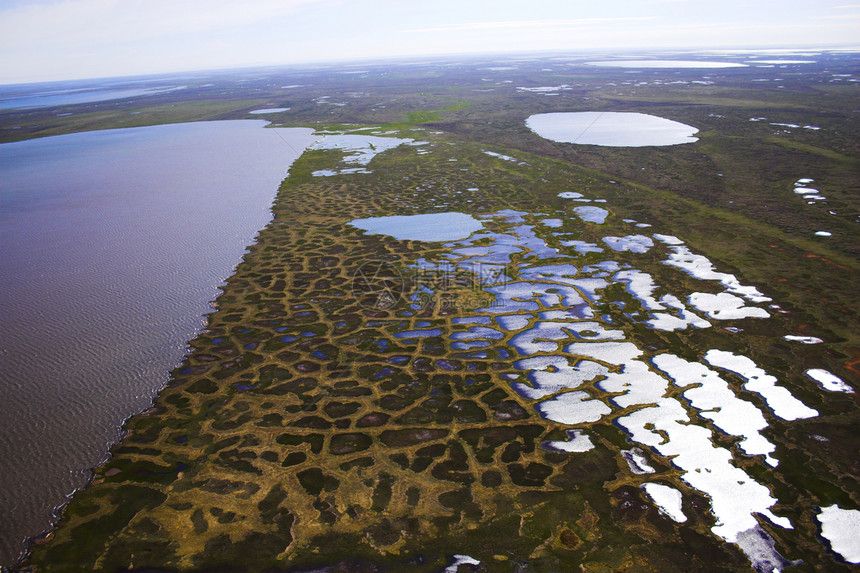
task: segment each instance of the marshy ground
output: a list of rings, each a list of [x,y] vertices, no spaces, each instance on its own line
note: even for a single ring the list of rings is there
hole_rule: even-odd
[[[805,67],[625,72],[546,61],[517,63],[514,70],[492,71],[484,61],[453,66],[365,67],[366,74],[264,71],[237,85],[233,79],[140,100],[75,106],[71,117],[43,110],[0,114],[0,134],[6,139],[155,122],[247,117],[247,111],[270,106],[290,109],[265,116],[279,125],[312,126],[321,133],[385,134],[414,140],[376,154],[363,172],[349,173],[344,149],[311,149],[294,163],[275,200],[274,217],[224,288],[207,326],[150,410],[127,422],[127,434],[89,487],[75,495],[56,531],[36,545],[26,564],[39,571],[122,570],[298,570],[329,565],[338,570],[444,570],[465,554],[480,562],[459,567],[506,571],[643,571],[750,570],[748,556],[716,534],[713,502],[657,444],[644,442],[625,420],[664,399],[675,402],[748,479],[765,487],[776,501],[770,510],[793,525],[789,530],[760,517],[758,527],[797,571],[850,569],[820,536],[819,507],[858,508],[856,394],[823,391],[803,372],[823,368],[856,387],[860,344],[856,327],[858,127],[855,117],[858,84],[831,80],[858,73],[856,57],[841,55]],[[748,357],[818,416],[787,421],[731,372],[719,371],[734,397],[754,406],[768,423],[760,434],[775,447],[776,466],[744,449],[743,440],[706,415],[678,376],[662,375],[667,387],[653,401],[623,404],[624,390],[607,387],[627,366],[597,357],[607,373],[588,378],[575,388],[610,413],[577,422],[552,412],[515,386],[538,387],[515,362],[533,354],[545,357],[589,356],[584,346],[563,348],[611,330],[639,350],[653,377],[670,354],[698,366],[714,348]],[[633,111],[666,117],[700,128],[698,143],[668,147],[612,148],[555,143],[536,136],[523,123],[533,113],[558,111]],[[584,299],[579,315],[564,318],[563,338],[522,334],[570,304],[548,302],[568,280],[530,277],[545,289],[535,312],[513,311],[518,327],[504,328],[493,305],[535,266],[575,265],[574,279],[605,280],[589,297],[585,281],[573,285]],[[752,304],[770,317],[718,320],[689,296],[726,294],[725,284],[701,280],[666,263],[676,248],[652,235],[669,235],[773,301]],[[472,214],[492,237],[454,243],[409,241],[364,232],[348,223],[363,218],[444,212]],[[490,289],[469,273],[443,266],[457,261],[457,249],[500,246],[502,236],[528,248],[511,250],[500,264],[509,280]],[[674,294],[710,326],[661,329],[648,322],[654,309],[631,271],[649,274],[659,295]],[[645,482],[671,486],[682,494],[683,523],[661,511],[641,487]],[[810,205],[791,189],[800,178],[813,178],[827,201]],[[607,210],[604,224],[584,220],[575,210],[583,205]],[[592,449],[562,451],[575,435],[588,435]],[[785,335],[819,336],[822,345],[785,340]],[[812,125],[820,130],[787,128],[772,123]],[[517,89],[566,85],[557,91]]]

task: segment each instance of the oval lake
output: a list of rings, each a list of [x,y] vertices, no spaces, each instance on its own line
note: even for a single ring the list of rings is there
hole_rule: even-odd
[[[557,112],[551,113],[536,114],[527,118],[526,125],[541,137],[558,142],[603,146],[624,147],[663,146],[695,142],[699,139],[692,136],[698,132],[698,128],[653,115],[625,112]]]

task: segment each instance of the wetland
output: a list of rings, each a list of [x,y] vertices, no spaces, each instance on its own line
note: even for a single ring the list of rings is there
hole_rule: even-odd
[[[78,470],[86,487],[75,493],[55,528],[31,542],[32,551],[17,566],[35,571],[232,570],[409,570],[848,571],[857,560],[858,490],[856,396],[860,348],[854,287],[859,264],[857,84],[860,62],[856,54],[820,53],[814,62],[789,68],[755,68],[753,54],[696,58],[697,67],[675,63],[689,55],[665,54],[668,65],[637,70],[590,65],[594,57],[570,55],[518,60],[490,59],[362,66],[361,74],[337,74],[332,69],[260,70],[174,79],[186,89],[136,99],[0,112],[0,137],[10,141],[93,130],[163,123],[258,118],[262,109],[273,126],[303,128],[273,178],[252,185],[271,200],[271,220],[258,218],[254,231],[232,242],[248,249],[219,291],[206,291],[172,357],[157,365],[141,399],[127,406],[130,417],[103,421],[98,429],[67,432],[103,452]],[[577,138],[600,118],[617,119],[612,138],[636,133],[639,115],[684,127],[682,141],[602,144]],[[87,390],[100,394],[81,401],[103,407],[105,389],[121,388],[119,372],[141,384],[135,371],[120,366]],[[37,392],[30,362],[10,376],[10,385]],[[571,136],[542,136],[533,119],[542,117]],[[593,114],[578,128],[559,121],[574,114]],[[96,362],[113,361],[111,348],[94,347]],[[182,218],[195,208],[172,206]],[[34,537],[40,527],[19,528]]]

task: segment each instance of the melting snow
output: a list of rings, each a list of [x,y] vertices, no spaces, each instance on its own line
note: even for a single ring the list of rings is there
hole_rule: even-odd
[[[652,359],[652,363],[659,369],[667,374],[678,387],[695,386],[684,391],[683,395],[695,409],[699,410],[699,416],[711,420],[717,428],[727,435],[742,437],[738,445],[748,456],[763,455],[768,465],[775,467],[779,462],[769,455],[775,451],[776,447],[759,433],[769,425],[758,408],[750,402],[737,398],[727,383],[714,372],[698,362],[689,362],[671,354],[659,354]]]
[[[661,512],[673,520],[679,523],[687,522],[687,518],[682,509],[682,496],[681,492],[674,488],[666,485],[655,483],[644,483],[641,487]]]
[[[822,389],[834,392],[854,393],[853,388],[846,383],[840,378],[826,370],[820,369],[809,369],[804,372],[808,377],[817,382]]]
[[[467,555],[453,554],[454,563],[445,568],[445,573],[457,573],[460,564],[478,566],[482,563],[478,560]]]
[[[483,151],[484,154],[500,159],[511,162],[515,162],[518,160],[514,158],[506,155],[505,155],[489,151]]]
[[[744,302],[741,298],[728,293],[712,294],[711,293],[692,293],[688,298],[689,304],[698,310],[703,312],[710,318],[721,320],[730,320],[748,318],[767,318],[771,315],[762,308],[744,306]]]
[[[573,240],[569,241],[561,241],[562,246],[569,247],[573,247],[578,253],[585,254],[591,252],[601,252],[604,250],[596,245],[597,244],[578,240]]]
[[[843,509],[836,505],[832,505],[828,507],[822,507],[817,519],[821,525],[821,533],[830,543],[832,550],[842,556],[847,562],[855,564],[860,563],[860,510]]]
[[[573,209],[577,216],[585,222],[591,222],[599,224],[604,224],[606,217],[610,214],[607,210],[599,207],[587,206],[580,206]]]
[[[681,245],[685,242],[674,236],[670,235],[658,234],[653,234],[654,238],[663,243],[669,245]]]
[[[588,451],[595,447],[589,436],[584,434],[581,430],[573,429],[566,432],[568,437],[568,441],[548,441],[542,442],[542,446],[548,449],[571,453],[576,453]]]
[[[712,366],[733,372],[746,380],[744,387],[748,391],[757,393],[765,400],[768,406],[776,416],[789,421],[814,417],[818,415],[817,411],[808,407],[790,393],[786,388],[776,385],[777,379],[767,373],[747,357],[729,352],[714,349],[707,352],[703,359]]]
[[[646,253],[654,244],[651,238],[641,235],[629,235],[622,237],[608,236],[601,239],[611,248],[616,251],[628,251],[636,253]]]
[[[655,473],[656,470],[650,465],[644,455],[644,451],[639,448],[634,447],[629,450],[622,450],[621,454],[634,474],[639,475]]]
[[[823,340],[817,337],[810,336],[790,335],[785,335],[782,339],[789,341],[793,341],[800,342],[804,344],[819,344],[823,342]]]
[[[718,281],[726,287],[728,292],[740,295],[752,302],[771,302],[771,298],[763,296],[755,287],[741,285],[737,278],[733,275],[715,271],[712,264],[706,257],[692,253],[686,246],[673,246],[668,260],[662,262],[664,264],[680,268],[695,278],[706,280]]]

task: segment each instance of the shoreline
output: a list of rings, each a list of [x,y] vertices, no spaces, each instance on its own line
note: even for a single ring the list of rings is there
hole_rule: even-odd
[[[277,138],[266,129],[270,122],[258,119],[240,120],[241,123],[203,122],[194,122],[183,125],[166,125],[149,127],[146,132],[116,130],[71,134],[65,137],[86,137],[97,140],[114,137],[116,133],[129,134],[139,138],[151,138],[153,133],[160,133],[158,129],[185,130],[207,130],[226,133],[237,125],[244,135],[239,136],[239,141],[245,140],[249,153],[254,149],[250,144],[250,140],[258,141],[257,146],[267,142],[273,147],[268,156],[277,155],[275,172],[270,169],[267,176],[265,170],[265,152],[253,165],[258,165],[260,173],[248,179],[248,184],[253,186],[255,181],[262,181],[267,177],[271,179],[278,178],[271,187],[265,185],[256,188],[257,192],[248,196],[247,205],[238,210],[230,211],[236,221],[223,227],[223,233],[231,235],[219,246],[212,247],[206,246],[204,250],[195,254],[189,254],[190,259],[210,261],[198,266],[203,268],[199,272],[192,267],[183,267],[179,271],[182,275],[174,291],[169,291],[169,302],[162,303],[158,297],[148,294],[159,288],[164,281],[158,280],[152,283],[135,283],[108,297],[103,305],[113,305],[116,298],[123,313],[134,315],[136,308],[151,309],[154,305],[158,305],[153,317],[147,315],[144,324],[163,319],[166,329],[140,344],[128,345],[128,352],[120,356],[114,356],[107,361],[98,359],[91,369],[97,374],[91,374],[94,380],[101,378],[116,382],[113,387],[108,387],[109,395],[98,399],[93,398],[91,403],[96,407],[104,409],[110,405],[115,406],[106,414],[110,416],[122,413],[123,417],[116,425],[98,426],[101,433],[92,437],[92,444],[86,442],[87,449],[78,453],[71,445],[67,450],[66,457],[73,457],[72,463],[87,456],[97,452],[101,434],[105,434],[105,450],[98,462],[75,470],[75,476],[80,474],[81,481],[75,483],[73,489],[61,489],[62,501],[58,502],[52,500],[54,504],[46,514],[30,512],[26,519],[33,521],[41,521],[43,515],[48,522],[47,527],[36,533],[15,539],[9,536],[10,566],[20,564],[31,553],[33,545],[46,537],[56,529],[56,524],[61,520],[70,501],[74,497],[82,490],[90,486],[94,478],[94,471],[110,461],[111,453],[125,438],[127,425],[131,419],[151,409],[157,395],[165,386],[169,384],[173,374],[186,358],[191,349],[190,343],[206,331],[213,312],[217,310],[212,304],[223,294],[223,289],[229,279],[236,271],[237,266],[243,263],[249,248],[255,244],[260,233],[272,219],[272,210],[277,191],[283,181],[284,173],[289,166],[292,152],[284,153],[283,137],[279,134]],[[91,289],[96,297],[103,285],[99,282],[99,275],[84,275],[79,280],[73,276],[71,280],[90,281],[82,284],[96,283]],[[47,503],[48,498],[45,494],[37,492],[30,494],[28,490],[21,490],[20,495],[32,495],[27,499],[26,504]],[[227,274],[220,274],[216,277],[210,276],[217,272],[217,266],[230,257],[231,250],[236,252],[237,257],[235,261],[229,262],[230,268]],[[244,235],[248,226],[256,219],[260,219],[261,225],[253,229],[249,242],[238,246],[236,239]],[[179,355],[176,361],[157,373],[153,370],[159,362],[164,362],[168,352]],[[130,191],[114,189],[108,181],[101,186],[110,190],[110,199],[123,197]],[[148,329],[139,334],[135,329],[132,334],[122,333],[116,337],[120,344],[130,336],[134,336],[133,340],[144,337]],[[126,292],[139,292],[143,292],[147,298],[135,299],[133,304],[122,298]],[[180,218],[189,225],[197,221],[197,216],[188,219],[181,213],[176,213],[172,218]],[[40,445],[37,441],[33,447],[28,450],[27,456],[35,458]],[[255,214],[254,209],[264,195],[268,195],[262,210]],[[6,375],[12,376],[16,372],[15,368],[18,362],[8,364]],[[117,364],[113,371],[102,372],[102,363]],[[50,139],[37,140],[41,147],[53,145],[56,140]],[[109,342],[98,345],[96,352],[109,352]],[[21,458],[24,454],[13,454],[16,442],[10,442],[7,453]],[[217,209],[217,204],[208,199],[212,204],[202,211],[204,215]],[[129,400],[115,405],[109,400],[116,399],[115,394],[123,398],[127,396]],[[198,186],[208,191],[212,188],[212,182],[207,185],[205,177]],[[34,373],[21,374],[23,381],[42,372],[37,368]],[[239,193],[240,200],[245,196],[242,187],[231,189],[234,194]],[[204,302],[196,300],[201,296],[209,294],[211,284],[212,297]],[[98,330],[110,333],[111,325],[100,325]],[[88,386],[82,386],[82,399],[86,399]],[[62,468],[63,457],[55,464],[59,472]],[[98,332],[91,335],[97,340],[102,340],[94,337],[110,335]],[[7,343],[12,344],[11,349],[15,350],[14,342],[17,338],[10,338]],[[82,431],[79,441],[84,440],[89,434]],[[185,247],[184,243],[171,248],[175,251]],[[95,208],[82,210],[86,217]],[[62,347],[57,350],[59,356],[66,356]],[[144,399],[148,402],[135,408],[136,403]],[[174,259],[170,259],[163,265],[174,265]],[[132,266],[143,264],[138,260],[132,260]],[[293,145],[301,148],[302,143],[294,140]],[[97,206],[103,211],[105,200]],[[170,233],[170,218],[165,233]],[[269,193],[263,193],[260,189],[270,188]],[[33,142],[24,142],[26,146],[33,147]],[[185,298],[177,299],[177,295],[182,295],[188,293]],[[177,333],[182,335],[182,342],[178,342]],[[109,226],[112,219],[103,217]],[[189,243],[189,252],[194,250],[193,244]],[[82,289],[73,282],[71,288]],[[181,210],[183,203],[181,199],[177,209]],[[74,180],[74,172],[69,175],[69,180]],[[56,267],[60,269],[64,268],[61,261]],[[92,237],[100,237],[96,229]],[[141,386],[148,381],[152,381],[152,385]],[[77,231],[73,228],[69,233],[73,235]],[[23,519],[12,523],[26,523]],[[190,313],[186,307],[195,308]],[[14,398],[14,394],[10,393],[8,399]],[[71,348],[78,349],[78,342]],[[150,330],[158,326],[146,326]],[[24,457],[23,463],[27,463],[28,457]],[[98,417],[98,412],[89,415]],[[89,403],[85,403],[83,409],[87,408]],[[17,548],[12,556],[13,546]],[[21,506],[29,509],[29,504]],[[173,195],[170,202],[175,203]],[[63,488],[61,483],[56,489]],[[33,390],[39,392],[39,386]],[[200,279],[200,284],[193,282]],[[130,281],[136,280],[133,275]],[[129,362],[127,367],[121,366]],[[189,284],[187,290],[184,284]],[[201,212],[200,207],[195,210]],[[116,257],[120,260],[125,257]],[[37,215],[42,211],[36,211]]]

